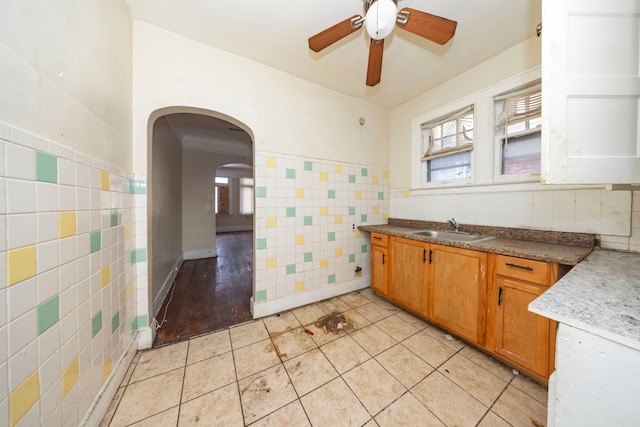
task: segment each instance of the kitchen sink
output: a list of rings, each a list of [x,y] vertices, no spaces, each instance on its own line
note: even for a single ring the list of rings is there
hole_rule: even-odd
[[[456,231],[425,230],[424,230],[413,232],[411,234],[447,240],[473,243],[491,239],[495,237],[489,236],[476,234],[472,234],[464,232]]]

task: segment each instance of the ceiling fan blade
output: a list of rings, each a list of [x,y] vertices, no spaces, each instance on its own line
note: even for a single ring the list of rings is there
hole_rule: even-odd
[[[453,36],[457,26],[457,22],[448,19],[410,8],[403,8],[399,13],[399,19],[397,26],[412,33],[442,45],[448,42]],[[408,16],[405,21],[404,17],[408,11]],[[401,23],[404,20],[405,24]]]
[[[363,18],[361,15],[355,15],[313,36],[308,39],[309,48],[315,52],[318,52],[357,30],[362,26]]]
[[[367,86],[375,86],[380,82],[381,78],[381,73],[384,43],[384,39],[378,41],[371,39],[370,43],[370,47],[368,65],[366,83]]]

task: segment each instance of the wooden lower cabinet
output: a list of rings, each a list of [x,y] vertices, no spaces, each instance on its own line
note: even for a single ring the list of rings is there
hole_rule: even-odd
[[[487,254],[482,252],[432,244],[430,250],[429,308],[428,313],[430,319],[473,343],[484,345],[487,280]]]
[[[427,315],[427,298],[428,258],[429,244],[414,240],[392,237],[390,245],[390,283],[388,295],[393,300],[420,314]]]
[[[371,286],[373,290],[385,296],[389,295],[388,294],[389,267],[388,244],[387,235],[380,235],[373,232],[371,242]]]

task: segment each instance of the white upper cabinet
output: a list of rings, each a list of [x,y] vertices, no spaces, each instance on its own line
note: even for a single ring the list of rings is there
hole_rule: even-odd
[[[602,184],[640,183],[640,0],[543,0],[542,67],[543,116],[542,137],[542,183],[553,184],[577,183]]]

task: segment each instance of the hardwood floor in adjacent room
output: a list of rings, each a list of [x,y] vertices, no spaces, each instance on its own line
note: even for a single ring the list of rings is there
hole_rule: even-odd
[[[248,232],[219,233],[216,238],[218,257],[184,261],[175,281],[173,292],[170,290],[157,316],[158,323],[162,321],[166,314],[166,318],[155,338],[154,347],[168,344],[251,320],[250,301],[252,294],[253,270],[253,232]]]

